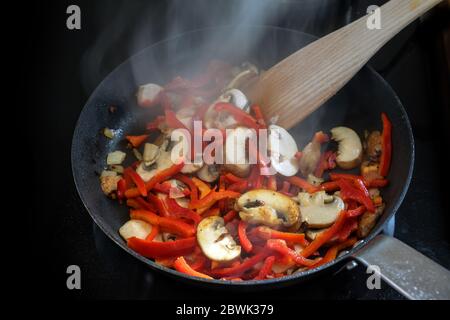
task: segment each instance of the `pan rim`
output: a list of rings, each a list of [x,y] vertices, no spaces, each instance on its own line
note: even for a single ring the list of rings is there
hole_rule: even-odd
[[[77,133],[80,127],[85,109],[99,90],[100,90],[107,79],[115,72],[131,60],[136,58],[151,48],[198,32],[204,32],[210,30],[215,30],[240,27],[238,26],[226,25],[224,26],[195,29],[164,39],[144,48],[131,56],[117,66],[97,85],[84,105],[76,122],[71,145],[71,163],[72,173],[76,189],[83,205],[95,223],[111,240],[128,253],[153,269],[159,272],[168,273],[170,276],[183,278],[185,280],[199,284],[203,284],[228,287],[260,287],[296,281],[314,274],[317,274],[338,264],[345,260],[350,259],[363,247],[369,243],[374,237],[380,233],[385,225],[399,209],[405,197],[410,185],[414,168],[415,158],[415,146],[413,133],[410,121],[405,109],[398,96],[386,80],[367,63],[361,70],[366,69],[389,91],[397,104],[401,113],[404,117],[411,145],[410,164],[405,183],[402,190],[390,212],[387,214],[385,222],[375,227],[367,237],[359,241],[356,246],[343,255],[330,262],[316,268],[273,279],[237,281],[199,278],[181,273],[173,269],[161,266],[150,259],[144,257],[127,247],[124,243],[119,241],[114,237],[91,211],[80,189],[75,167],[74,158]],[[245,25],[245,27],[269,30],[277,30],[301,35],[312,40],[318,39],[316,36],[297,30],[274,26],[262,25]]]

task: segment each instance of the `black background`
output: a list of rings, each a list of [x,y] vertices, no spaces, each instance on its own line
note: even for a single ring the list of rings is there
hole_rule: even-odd
[[[183,31],[233,22],[233,18],[225,8],[240,5],[237,1],[200,1],[160,1],[35,1],[31,12],[32,28],[20,41],[27,42],[26,57],[21,65],[26,82],[20,82],[27,90],[18,92],[19,98],[26,94],[29,120],[28,129],[33,151],[33,193],[28,206],[33,265],[36,272],[34,288],[38,297],[109,298],[211,299],[231,296],[218,292],[209,292],[182,284],[152,271],[123,252],[104,236],[93,223],[78,197],[73,181],[70,163],[70,150],[73,131],[78,116],[89,95],[102,78],[129,56],[150,44]],[[396,217],[395,236],[450,269],[449,207],[445,192],[448,188],[448,160],[445,156],[449,120],[439,90],[436,61],[439,54],[433,44],[434,35],[441,27],[441,19],[433,18],[420,23],[416,22],[391,41],[370,63],[387,79],[402,101],[411,119],[416,141],[416,165],[410,189]],[[345,24],[349,20],[363,15],[368,4],[380,4],[385,1],[300,0],[279,2],[279,17],[269,24],[301,30],[321,36]],[[287,299],[402,299],[400,295],[383,283],[381,290],[367,290],[365,269],[360,266],[350,271],[345,270],[336,275],[324,276],[316,281],[281,290],[252,294],[252,298]],[[82,14],[82,30],[71,31],[66,28],[66,7],[71,4],[80,5]],[[72,264],[79,265],[82,271],[82,290],[66,290],[66,267]],[[199,18],[199,8],[206,8],[209,14]],[[138,42],[133,37],[137,30],[144,30]],[[167,21],[178,21],[176,31],[171,28]],[[235,292],[232,297],[241,299],[249,296]],[[311,19],[313,11],[318,15]],[[98,44],[106,39],[106,45]]]

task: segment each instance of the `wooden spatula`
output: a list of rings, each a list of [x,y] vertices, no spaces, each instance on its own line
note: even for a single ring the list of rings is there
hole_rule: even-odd
[[[259,104],[268,118],[279,116],[277,123],[286,128],[291,128],[318,108],[326,101],[340,90],[384,44],[410,23],[440,2],[442,0],[392,0],[380,7],[381,29],[370,29],[367,24],[369,16],[365,16],[342,28],[310,44],[286,58],[265,72],[247,94],[255,102]]]

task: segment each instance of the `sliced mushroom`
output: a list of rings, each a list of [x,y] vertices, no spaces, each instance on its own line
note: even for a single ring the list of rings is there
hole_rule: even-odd
[[[144,163],[140,163],[136,169],[136,173],[141,177],[144,182],[146,182],[150,180],[156,174],[158,170],[155,168],[150,168],[146,167]]]
[[[240,256],[241,250],[241,246],[237,245],[235,241],[226,228],[223,218],[216,216],[211,216],[202,220],[197,227],[197,241],[203,253],[211,260],[221,262],[231,261]]]
[[[160,154],[160,149],[157,145],[149,143],[145,143],[144,148],[143,156],[143,160],[145,164],[147,167],[153,165],[151,164],[155,163]]]
[[[317,236],[321,234],[327,230],[328,230],[328,228],[325,228],[321,229],[310,229],[306,230],[305,234],[308,240],[312,241],[315,240]]]
[[[300,211],[302,216],[302,220],[311,228],[324,228],[333,224],[336,220],[339,214],[345,207],[343,200],[339,197],[334,195],[328,195],[324,190],[313,194],[302,192],[298,194],[298,198],[300,205]]]
[[[229,102],[236,106],[237,107],[247,112],[250,105],[250,103],[248,99],[244,93],[238,89],[231,89],[229,90],[228,90],[221,96],[220,100],[224,100]]]
[[[150,83],[149,83],[139,87],[137,95],[137,102],[139,106],[144,107],[149,107],[155,105],[157,102],[157,98],[159,94],[163,89],[162,87],[156,84]]]
[[[242,220],[252,224],[263,224],[269,226],[283,226],[288,227],[294,225],[300,218],[300,211],[296,202],[289,197],[278,192],[264,189],[255,189],[244,194],[237,200],[236,205]]]
[[[311,142],[306,145],[302,152],[302,156],[299,162],[299,169],[303,176],[307,177],[309,174],[314,172],[321,155],[321,144],[317,141],[314,138]]]
[[[316,177],[315,175],[311,174],[310,173],[307,177],[307,181],[311,184],[316,186],[320,186],[324,181],[324,179],[322,178]]]
[[[125,153],[121,151],[115,151],[107,154],[107,164],[110,165],[119,165],[124,161],[126,157],[126,153]]]
[[[141,220],[138,220],[132,219],[128,221],[119,229],[119,231],[120,235],[126,240],[132,237],[135,237],[140,239],[144,239],[149,235],[152,230],[152,225],[148,224],[148,223]]]
[[[227,132],[225,147],[225,161],[224,168],[234,174],[240,177],[246,177],[249,173],[251,165],[248,160],[247,153],[246,143],[247,139],[251,136],[251,130],[245,127],[239,127],[234,129]]]
[[[107,170],[103,171],[100,177],[100,182],[101,188],[105,195],[109,195],[113,192],[117,190],[117,184],[120,179],[123,176],[117,175],[117,173],[113,171],[105,171]]]
[[[285,176],[292,176],[296,174],[299,169],[299,165],[298,161],[295,157],[295,155],[298,151],[297,145],[294,139],[287,130],[279,126],[275,125],[269,125],[268,145],[268,149],[270,153],[271,164],[277,172]]]
[[[197,176],[202,180],[206,182],[213,182],[217,180],[218,178],[220,173],[217,167],[218,166],[214,164],[210,165],[206,165],[206,164],[197,172]]]
[[[360,164],[362,159],[362,144],[360,139],[357,133],[353,130],[347,127],[340,126],[342,127],[336,127],[331,130],[332,135],[332,139],[339,143],[336,161],[340,168],[345,169],[350,169],[354,168]]]

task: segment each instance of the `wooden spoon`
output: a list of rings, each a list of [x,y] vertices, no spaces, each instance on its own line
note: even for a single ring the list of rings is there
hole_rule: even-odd
[[[342,28],[310,44],[286,58],[265,72],[247,94],[251,99],[262,107],[265,115],[269,118],[279,116],[277,123],[286,128],[291,128],[318,108],[341,89],[367,62],[383,45],[410,23],[439,3],[442,0],[392,0],[380,7],[381,29],[368,29],[369,14]]]

